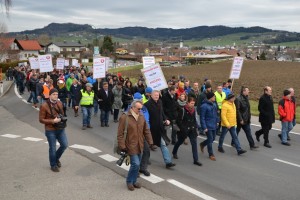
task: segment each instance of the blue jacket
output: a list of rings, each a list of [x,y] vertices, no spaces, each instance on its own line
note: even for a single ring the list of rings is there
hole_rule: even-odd
[[[204,100],[203,104],[201,106],[200,120],[201,126],[204,131],[205,129],[212,130],[216,130],[217,128],[217,124],[219,121],[219,117],[217,111],[217,106],[215,102],[213,103],[207,100]]]
[[[226,96],[227,99],[228,96],[231,92],[232,91],[228,88],[223,88],[222,91],[225,92]]]
[[[147,109],[147,107],[145,107],[144,104],[140,112],[144,117],[149,128],[150,130],[150,122],[149,121],[150,117],[149,113]],[[131,106],[130,104],[126,110],[124,111],[127,112],[130,110]]]
[[[90,75],[87,79],[87,81],[93,85],[96,81],[96,79],[93,79]]]

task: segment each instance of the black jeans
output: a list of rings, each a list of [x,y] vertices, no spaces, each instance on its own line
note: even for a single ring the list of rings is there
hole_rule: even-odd
[[[250,124],[243,124],[245,125],[238,124],[237,126],[237,130],[236,128],[237,136],[242,128],[243,129],[245,133],[250,146],[251,147],[253,147],[255,145],[251,132]],[[233,141],[230,143],[233,144]]]
[[[144,145],[143,152],[140,165],[140,170],[144,170],[143,171],[147,170],[148,165],[150,156],[150,149],[148,143],[147,144],[146,140],[144,140]]]
[[[114,109],[114,114],[113,112],[114,116],[114,120],[118,120],[119,110],[120,109]]]
[[[269,131],[272,127],[272,124],[265,124],[261,123],[261,127],[263,127],[258,131],[257,132],[258,136],[263,135],[264,135],[264,141],[265,145],[267,143],[269,143]]]

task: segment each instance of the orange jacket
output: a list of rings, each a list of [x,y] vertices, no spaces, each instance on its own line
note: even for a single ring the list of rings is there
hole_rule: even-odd
[[[280,116],[280,120],[284,122],[292,122],[295,116],[295,105],[292,100],[287,98],[288,97],[283,97],[279,102],[278,109],[278,113]]]

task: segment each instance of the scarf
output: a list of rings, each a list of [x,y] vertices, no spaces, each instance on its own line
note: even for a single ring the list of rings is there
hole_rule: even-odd
[[[178,99],[177,101],[179,105],[179,106],[184,107],[186,105],[186,101],[182,101]]]
[[[191,108],[187,105],[184,106],[184,107],[188,112],[189,113],[192,115],[194,114],[195,110],[195,108],[193,107]]]

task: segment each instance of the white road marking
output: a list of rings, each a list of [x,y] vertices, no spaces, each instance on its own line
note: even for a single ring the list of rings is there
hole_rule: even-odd
[[[23,99],[22,100],[23,102],[27,104],[31,104],[32,103],[28,103],[27,100]]]
[[[127,166],[125,163],[125,160],[121,166],[117,165],[119,167],[127,171],[129,171],[130,165]]]
[[[30,141],[34,141],[35,142],[43,140],[44,139],[31,137],[25,137],[27,138],[23,138],[23,140]]]
[[[223,146],[231,147],[233,146],[223,143]],[[205,140],[207,139],[207,138],[200,136],[197,137]],[[219,142],[218,141],[214,141],[214,143],[219,144]]]
[[[100,155],[99,157],[109,162],[113,162],[118,160],[119,159],[115,157],[108,154],[103,154],[105,155]]]
[[[172,184],[188,192],[192,193],[192,194],[201,198],[205,200],[218,200],[210,196],[196,190],[175,180],[173,179],[168,179],[167,181]]]
[[[89,146],[75,144],[71,146],[68,147],[79,149],[81,149],[93,154],[102,152],[102,151],[93,147]]]
[[[291,134],[300,135],[300,133],[295,132],[292,131],[290,132]],[[253,124],[251,124],[252,126],[261,127],[261,125]],[[272,130],[281,131],[281,129],[273,128],[272,129]]]
[[[6,134],[0,136],[3,136],[1,137],[12,138],[17,138],[22,137],[20,135]]]
[[[298,167],[300,168],[300,165],[298,164],[293,163],[286,161],[275,158],[275,159],[272,160],[276,161],[287,164]]]
[[[18,98],[22,99],[22,95],[21,97],[17,90],[17,86],[15,85],[14,89],[15,93],[18,97]]]
[[[164,181],[165,180],[151,173],[150,176],[146,176],[142,174],[140,174],[140,177],[154,184]]]

